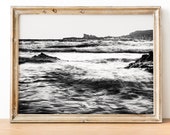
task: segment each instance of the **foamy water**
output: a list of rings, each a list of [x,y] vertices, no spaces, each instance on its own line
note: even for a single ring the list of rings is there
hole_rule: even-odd
[[[128,53],[68,53],[45,53],[48,55],[57,57],[61,59],[61,60],[54,63],[45,63],[39,64],[27,63],[20,65],[20,93],[19,97],[20,105],[20,113],[77,113],[97,113],[101,114],[108,113],[124,113],[122,114],[131,113],[144,113],[153,113],[153,76],[152,74],[137,68],[127,69],[125,68],[129,63],[134,61],[135,59],[140,58],[142,54]],[[22,53],[19,55],[26,56],[32,56],[39,53]],[[101,61],[107,59],[118,59],[118,60],[102,62]],[[128,62],[121,61],[121,59],[126,59],[132,59]]]

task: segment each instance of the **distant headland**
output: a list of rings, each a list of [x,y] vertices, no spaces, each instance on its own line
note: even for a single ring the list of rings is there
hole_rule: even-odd
[[[97,40],[102,39],[100,40],[104,39],[102,40],[109,39],[113,39],[117,40],[115,39],[126,40],[131,40],[135,39],[142,40],[153,40],[153,30],[139,30],[132,32],[127,35],[118,36],[116,37],[111,35],[109,36],[99,37],[95,35],[89,34],[83,34],[83,37],[67,37],[60,39],[55,38],[57,39],[20,39],[20,41],[34,41],[32,40],[37,41],[58,41],[62,42],[69,41],[71,42],[72,41],[76,42],[74,41],[80,41],[89,40],[87,39],[92,40]]]

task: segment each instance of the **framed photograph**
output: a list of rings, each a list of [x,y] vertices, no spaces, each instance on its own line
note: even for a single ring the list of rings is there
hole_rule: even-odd
[[[162,122],[161,99],[161,56],[160,33],[160,7],[12,7],[12,70],[11,105],[11,122]]]

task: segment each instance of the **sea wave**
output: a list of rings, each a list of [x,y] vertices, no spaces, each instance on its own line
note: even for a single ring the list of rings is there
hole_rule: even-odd
[[[93,64],[89,62],[80,62],[60,61],[55,63],[33,64],[28,63],[21,65],[20,75],[19,90],[20,88],[19,99],[19,113],[24,114],[43,114],[41,113],[50,114],[94,114],[92,113],[99,114],[153,114],[153,76],[146,71],[142,71],[138,69],[131,69],[133,72],[130,71],[130,69],[117,68],[121,66],[117,65],[118,66],[112,68],[112,64],[117,64],[113,62],[110,62],[111,65],[102,63],[98,64]]]

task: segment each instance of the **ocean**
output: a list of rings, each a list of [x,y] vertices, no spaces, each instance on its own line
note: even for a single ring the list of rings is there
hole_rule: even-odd
[[[152,43],[148,42],[118,43],[120,44],[111,48],[110,42],[106,44],[103,43],[103,50],[101,47],[95,48],[84,47],[80,48],[74,47],[80,43],[75,42],[67,43],[69,42],[47,41],[22,41],[20,44],[20,51],[19,53],[20,57],[25,57],[30,58],[41,53],[42,52],[49,56],[56,57],[60,59],[54,62],[40,63],[29,63],[20,64],[19,69],[19,113],[24,114],[153,114],[153,74],[139,68],[125,68],[131,63],[138,59],[149,50],[152,50]],[[71,52],[65,51],[67,48],[62,49],[61,45],[74,46],[69,48],[76,50]],[[123,52],[130,49],[134,52],[131,53]],[[100,50],[100,52],[89,52],[92,50]],[[135,52],[134,53],[135,48],[140,48]],[[141,49],[143,53],[139,52]],[[83,53],[82,50],[86,50]]]

